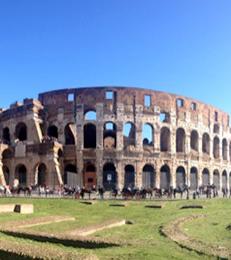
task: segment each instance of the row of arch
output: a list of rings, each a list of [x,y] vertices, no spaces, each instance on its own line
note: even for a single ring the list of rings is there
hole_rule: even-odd
[[[104,125],[103,137],[104,139],[104,148],[116,148],[116,136],[117,128],[115,123],[111,122],[106,122]],[[215,159],[220,158],[220,145],[222,148],[222,156],[223,160],[228,160],[228,150],[229,148],[230,159],[231,161],[231,142],[228,144],[227,138],[223,138],[221,142],[219,138],[220,137],[216,136],[213,139],[213,155]],[[96,128],[95,124],[91,123],[84,124],[84,148],[96,148]],[[130,122],[124,124],[123,132],[124,140],[124,146],[132,145],[136,145],[136,129],[134,124]],[[160,151],[165,152],[171,152],[171,133],[169,127],[162,127],[160,133]],[[154,129],[152,125],[148,123],[144,123],[142,130],[142,137],[144,146],[153,146],[154,142]],[[176,131],[176,152],[184,153],[186,149],[186,134],[184,128],[178,128]],[[69,123],[64,127],[65,145],[75,145],[75,138],[73,128],[74,123]],[[16,125],[15,136],[20,141],[25,141],[27,138],[27,127],[25,123],[20,123]],[[198,152],[199,150],[199,135],[196,130],[192,130],[190,136],[190,144],[191,150]],[[210,137],[208,133],[204,133],[202,136],[202,152],[206,154],[210,154]],[[47,130],[47,135],[54,138],[58,139],[58,128],[54,125],[50,125]],[[5,142],[10,143],[10,132],[8,126],[3,129],[2,137]]]
[[[231,187],[231,171],[228,178],[228,171],[224,170],[221,175],[218,169],[214,170],[211,177],[208,169],[204,168],[201,174],[201,180],[199,183],[199,173],[196,167],[190,168],[189,180],[187,180],[186,172],[183,166],[179,166],[176,170],[175,176],[176,186],[181,188],[185,185],[189,185],[192,190],[196,190],[200,184],[203,185],[215,184],[218,189]],[[105,163],[103,169],[103,185],[105,189],[109,190],[116,187],[118,179],[116,168],[113,163]],[[155,168],[150,164],[146,164],[142,170],[142,187],[147,188],[154,188],[157,184]],[[41,186],[48,185],[48,172],[45,163],[37,164],[34,170],[34,184],[41,185]],[[172,175],[169,166],[165,164],[160,169],[159,187],[162,189],[168,189],[172,184]],[[97,185],[96,168],[94,164],[88,164],[85,168],[83,178],[83,184],[87,186]],[[124,167],[124,187],[129,187],[134,188],[136,184],[136,174],[134,166],[129,164]],[[19,185],[23,186],[27,185],[27,167],[23,164],[18,164],[15,169],[15,178],[18,179]],[[65,166],[63,178],[64,185],[68,183],[68,173],[77,174],[76,166],[72,164],[69,164]],[[3,171],[6,183],[9,184],[10,180],[10,172],[8,167],[4,165],[3,167]]]

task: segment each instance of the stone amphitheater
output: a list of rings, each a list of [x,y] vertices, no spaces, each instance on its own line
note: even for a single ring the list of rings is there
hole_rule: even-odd
[[[176,187],[186,184],[194,191],[201,185],[215,184],[220,191],[222,188],[231,189],[231,138],[228,114],[214,107],[190,98],[147,89],[123,87],[90,87],[59,90],[39,94],[38,99],[24,99],[23,103],[16,102],[7,109],[0,109],[0,184],[13,186],[17,183],[22,186],[41,185],[55,190],[66,184],[72,186],[78,185],[87,187],[102,186],[107,190],[114,188],[132,187],[161,188]]]

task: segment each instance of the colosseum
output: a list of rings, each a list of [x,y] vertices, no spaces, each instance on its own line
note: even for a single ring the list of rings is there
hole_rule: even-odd
[[[107,191],[115,187],[120,189],[124,187],[155,187],[160,188],[177,187],[186,183],[193,191],[200,185],[215,184],[219,190],[231,187],[231,137],[229,123],[229,115],[216,108],[193,99],[158,91],[137,88],[119,87],[96,87],[92,88],[79,88],[59,90],[39,94],[38,99],[24,99],[23,103],[16,102],[7,109],[0,109],[0,131],[1,135],[0,152],[0,180],[2,185],[13,185],[17,180],[20,186],[45,185],[51,189],[56,189],[65,184],[72,186],[78,185],[90,188],[94,186],[103,186]]]

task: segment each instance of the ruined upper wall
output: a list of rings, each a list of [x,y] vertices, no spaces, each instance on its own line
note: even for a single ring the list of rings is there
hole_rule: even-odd
[[[219,109],[191,98],[186,97],[179,95],[147,89],[127,87],[119,87],[110,86],[106,87],[100,87],[78,88],[58,90],[43,93],[39,95],[39,100],[44,106],[49,108],[49,113],[57,113],[57,108],[64,108],[65,111],[73,111],[73,105],[84,105],[84,110],[96,109],[96,103],[108,103],[113,102],[114,105],[121,104],[125,106],[132,106],[136,105],[143,107],[143,113],[167,112],[171,112],[175,111],[176,117],[183,118],[186,111],[191,111],[191,118],[192,122],[200,113],[204,125],[208,125],[213,122],[217,122],[218,124],[222,125],[224,129],[227,129],[229,125],[229,115]],[[111,100],[107,100],[105,97],[107,91],[113,91],[114,95],[113,101]],[[150,96],[151,103],[150,107],[145,107],[144,104],[145,95]],[[177,104],[179,99],[183,101],[183,106],[179,107]],[[68,100],[71,96],[73,94],[73,100]],[[215,112],[217,114],[217,118],[215,121]]]

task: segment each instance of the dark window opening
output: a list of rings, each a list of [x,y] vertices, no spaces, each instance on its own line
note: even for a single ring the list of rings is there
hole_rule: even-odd
[[[19,123],[16,127],[16,137],[19,141],[23,141],[27,140],[27,126],[23,123]]]
[[[132,165],[128,165],[126,166],[125,167],[124,183],[124,187],[127,188],[131,188],[131,189],[135,187],[135,171],[133,166]]]
[[[8,127],[4,127],[6,128],[3,128],[3,135],[2,133],[3,142],[6,144],[10,144],[11,143],[10,136],[10,131]]]
[[[202,139],[202,152],[206,154],[209,154],[210,152],[210,138],[208,134],[206,133],[204,133]]]
[[[47,133],[49,137],[52,137],[58,139],[58,128],[54,125],[52,125],[48,127]]]
[[[219,157],[219,149],[220,143],[219,145],[220,142],[218,137],[215,137],[213,141],[213,154],[215,159],[218,159]]]
[[[198,143],[199,143],[198,141],[199,139],[197,131],[193,130],[191,133],[190,142],[191,149],[195,151],[198,151]]]
[[[216,110],[214,113],[214,119],[217,123],[218,119],[218,112]]]
[[[176,137],[176,152],[185,152],[185,133],[184,129],[180,128],[178,130],[177,128]]]
[[[170,131],[167,127],[163,127],[162,129],[161,127],[160,143],[160,148],[161,152],[169,152],[171,147],[170,140]]]
[[[96,126],[92,124],[88,124],[84,125],[84,148],[96,148]]]
[[[74,132],[73,130],[74,124],[69,124],[67,125],[66,126],[64,131],[65,133],[65,144],[68,145],[75,145],[75,141]]]

